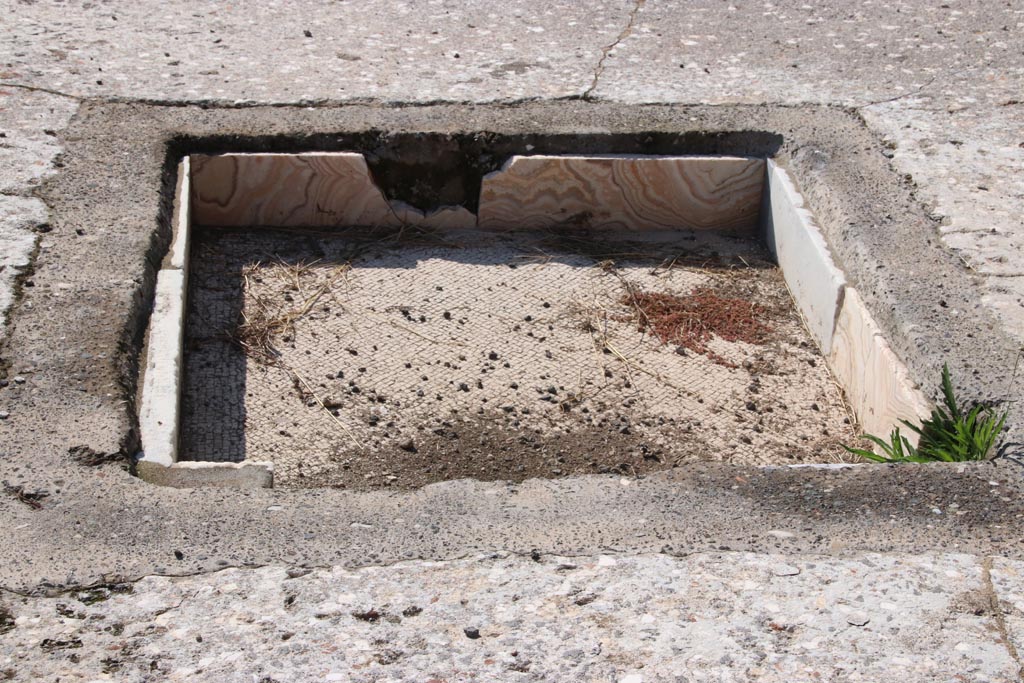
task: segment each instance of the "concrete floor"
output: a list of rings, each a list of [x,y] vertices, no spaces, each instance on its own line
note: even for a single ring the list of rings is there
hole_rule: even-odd
[[[844,601],[886,590],[899,611],[921,617],[893,624],[882,633],[907,680],[1016,680],[1024,621],[1024,578],[1011,562],[1022,558],[1022,469],[1012,462],[828,472],[711,466],[685,474],[662,473],[644,478],[586,477],[511,485],[453,482],[406,493],[158,491],[123,472],[117,454],[132,449],[130,336],[146,292],[146,259],[160,258],[156,227],[164,147],[174,135],[350,130],[380,122],[388,128],[466,128],[474,115],[521,130],[603,131],[664,115],[695,126],[774,131],[790,141],[783,154],[812,185],[808,196],[840,255],[917,380],[931,388],[945,359],[968,391],[991,398],[1020,398],[1013,351],[1024,339],[1021,163],[1024,159],[1024,55],[1019,48],[1024,8],[1017,2],[880,3],[827,7],[790,3],[742,6],[716,2],[445,3],[372,0],[356,4],[297,2],[263,6],[184,3],[2,4],[10,29],[0,39],[0,308],[11,300],[0,345],[0,478],[13,487],[0,497],[0,527],[6,529],[0,583],[17,619],[13,630],[0,635],[0,670],[17,680],[35,680],[76,669],[89,679],[104,678],[97,648],[113,645],[55,607],[64,590],[98,582],[128,581],[146,595],[153,575],[197,574],[180,585],[203,596],[225,577],[215,569],[238,566],[236,583],[280,580],[280,566],[361,567],[411,559],[446,560],[492,551],[521,552],[510,564],[524,589],[493,604],[535,625],[523,604],[538,604],[561,589],[531,574],[530,551],[597,558],[602,553],[629,568],[627,584],[653,587],[695,552],[725,552],[713,601],[743,590],[748,550],[758,563],[822,561],[832,574],[805,573],[786,604],[801,615],[833,605],[826,589],[845,588]],[[636,681],[705,676],[695,644],[635,662],[585,650],[597,678]],[[864,202],[888,207],[870,228],[844,223],[859,208],[828,189],[832,173],[862,184]],[[672,608],[636,607],[637,625],[623,606],[611,620],[587,622],[587,637],[610,639]],[[298,677],[356,676],[358,662],[335,660],[326,672],[298,649],[254,658],[290,658]],[[428,578],[399,569],[378,571],[354,592],[361,598],[392,594],[404,579],[423,587]],[[718,679],[750,680],[763,675],[739,658],[746,641],[736,637],[718,657]],[[884,652],[850,648],[851,667],[826,669],[834,680],[870,680]],[[462,681],[491,665],[466,655],[410,669]],[[163,648],[159,607],[131,614],[151,631],[127,633],[132,648]],[[176,662],[183,680],[215,655],[185,629],[191,645]],[[811,680],[813,672],[786,664],[808,649],[798,637],[781,643],[783,680]],[[219,616],[244,622],[246,603],[240,596],[206,602]],[[447,650],[438,616],[420,637],[428,654]],[[915,668],[921,624],[934,625],[930,662]],[[547,632],[535,627],[513,637],[520,652],[535,652]],[[452,606],[462,574],[438,572],[449,578],[437,591]],[[338,621],[341,634],[374,642],[361,623]],[[930,594],[914,587],[922,568],[943,582]],[[696,630],[707,619],[746,624],[736,613],[697,613]],[[226,680],[249,680],[257,670],[239,666],[218,675]],[[815,641],[841,661],[847,639]],[[47,492],[38,510],[13,492]],[[119,674],[131,681],[166,675],[158,669]],[[83,627],[82,648],[58,646]],[[609,595],[621,603],[631,588],[616,583]],[[350,590],[328,572],[325,590]],[[539,667],[533,678],[559,676],[555,669]],[[654,104],[640,116],[622,105]],[[496,678],[530,677],[506,668]],[[876,552],[893,564],[877,572]],[[961,644],[978,654],[965,664]]]

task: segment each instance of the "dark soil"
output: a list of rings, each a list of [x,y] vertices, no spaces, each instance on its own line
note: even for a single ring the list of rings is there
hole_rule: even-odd
[[[583,424],[570,433],[540,434],[514,427],[515,418],[503,413],[499,415],[485,415],[468,422],[441,421],[433,428],[422,428],[417,438],[383,442],[380,448],[344,460],[344,451],[339,453],[340,464],[331,475],[317,474],[318,482],[302,482],[299,486],[322,485],[354,489],[372,489],[386,486],[409,489],[447,480],[466,478],[519,482],[532,478],[547,478],[585,474],[610,474],[638,476],[675,467],[675,459],[651,441],[634,433],[625,418],[600,425]],[[686,436],[685,448],[694,460],[706,459],[714,453],[696,434]]]

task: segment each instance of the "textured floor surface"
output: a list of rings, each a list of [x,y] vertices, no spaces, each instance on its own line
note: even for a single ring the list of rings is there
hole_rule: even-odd
[[[1007,615],[1019,621],[1021,562],[983,561],[970,555],[938,554],[913,557],[869,554],[847,559],[737,553],[698,554],[679,559],[663,555],[557,557],[498,554],[448,562],[411,562],[360,569],[230,569],[200,577],[157,577],[41,598],[5,597],[9,610],[0,640],[0,674],[13,681],[62,680],[278,682],[297,681],[611,681],[620,683],[761,681],[787,683],[797,681],[930,683],[934,681],[1009,682],[1019,680],[1014,644],[1005,630]]]
[[[635,474],[705,459],[748,464],[835,462],[842,456],[837,441],[855,439],[840,395],[797,316],[780,275],[755,243],[702,237],[699,241],[611,243],[547,234],[452,233],[403,241],[366,242],[282,232],[210,231],[194,248],[184,411],[184,453],[190,459],[273,461],[277,485],[413,486],[450,478],[512,479],[592,472]],[[764,338],[752,343],[711,337],[704,352],[665,342],[636,325],[636,310],[622,299],[630,291],[684,296],[703,289],[716,294],[715,305],[736,301],[767,329]],[[686,325],[708,324],[696,317]]]
[[[243,121],[218,133],[285,130],[305,109],[365,101],[412,115],[410,104],[445,100],[471,110],[486,102],[562,98],[559,106],[650,103],[685,112],[688,104],[781,105],[797,114],[818,103],[862,118],[931,220],[914,227],[957,253],[982,297],[935,298],[936,315],[949,320],[983,308],[999,316],[978,338],[1000,331],[1024,341],[1024,228],[1021,3],[971,0],[840,3],[623,0],[568,3],[374,0],[355,2],[220,3],[187,1],[50,3],[6,0],[0,92],[0,335],[0,366],[11,380],[0,402],[0,480],[49,493],[39,509],[0,495],[0,584],[24,592],[87,583],[119,573],[138,578],[130,593],[88,606],[66,591],[41,599],[2,592],[15,622],[0,615],[0,679],[141,681],[440,680],[795,681],[1020,681],[1018,653],[1024,648],[1024,567],[997,557],[987,582],[984,558],[1021,554],[1021,469],[1005,464],[838,470],[676,469],[624,486],[609,476],[537,481],[511,487],[455,482],[409,491],[272,490],[239,494],[158,489],[128,477],[114,464],[85,468],[68,453],[114,454],[120,446],[112,427],[126,397],[107,373],[100,385],[87,370],[118,354],[113,332],[100,349],[78,343],[97,329],[124,330],[126,305],[98,315],[96,305],[114,292],[137,297],[142,250],[130,247],[153,231],[157,178],[126,202],[110,171],[159,142],[88,147],[95,172],[70,201],[107,208],[99,220],[68,222],[41,194],[43,181],[64,176],[87,139],[125,141],[141,129],[129,121],[98,130],[73,123],[115,100],[159,102],[144,114],[166,122],[168,110],[197,121],[217,107],[292,104],[275,127]],[[524,556],[350,571],[329,565],[387,564],[406,556],[450,560],[468,549],[520,550]],[[969,377],[978,354],[950,352],[946,339],[907,330],[916,345]],[[801,149],[826,168],[840,160],[821,157],[814,135],[829,136],[830,127],[802,130],[799,123],[770,129],[804,139]],[[902,314],[875,279],[876,306],[895,330]],[[887,272],[928,270],[924,249]],[[584,556],[565,560],[530,560],[530,547]],[[756,550],[758,555],[700,555],[721,546]],[[681,560],[649,555],[666,542],[688,556]],[[280,565],[325,567],[291,580]],[[601,132],[617,115],[573,129]],[[868,204],[888,195],[895,183],[864,196]],[[218,567],[267,563],[276,567],[214,571]],[[776,576],[775,564],[799,568],[800,575]],[[851,625],[839,599],[858,604]],[[362,125],[358,114],[327,131]],[[492,575],[511,584],[488,594]],[[354,618],[377,607],[377,623]],[[24,343],[33,328],[44,342]],[[936,547],[970,555],[934,555]],[[159,122],[161,132],[188,128]]]

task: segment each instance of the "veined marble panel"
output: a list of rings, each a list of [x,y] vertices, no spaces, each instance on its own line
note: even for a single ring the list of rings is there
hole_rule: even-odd
[[[479,224],[481,228],[516,229],[540,229],[563,225],[574,225],[631,230],[676,229],[714,230],[736,234],[756,234],[763,186],[765,161],[757,158],[713,157],[610,156],[513,156],[501,170],[484,176],[480,197]]]
[[[900,426],[900,418],[917,423],[930,414],[930,403],[910,379],[907,369],[892,351],[855,289],[846,286],[842,307],[839,314],[829,357],[829,364],[843,388],[864,432],[886,438],[894,427]],[[904,428],[900,431],[916,445],[916,435]]]
[[[356,153],[309,153],[305,154],[229,154],[212,156],[192,155],[192,207],[194,220],[198,225],[295,227],[300,226],[395,226],[403,224],[372,179],[363,155]]]

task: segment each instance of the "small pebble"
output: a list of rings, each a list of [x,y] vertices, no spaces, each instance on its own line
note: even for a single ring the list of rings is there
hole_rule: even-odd
[[[867,625],[870,621],[870,617],[862,611],[854,611],[846,614],[846,620],[848,624],[859,627]]]
[[[800,569],[791,565],[781,564],[774,567],[772,571],[775,576],[795,576],[801,573]]]

